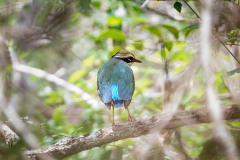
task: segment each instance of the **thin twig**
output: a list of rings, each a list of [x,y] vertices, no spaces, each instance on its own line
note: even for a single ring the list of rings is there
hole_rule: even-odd
[[[28,117],[21,117],[20,119],[16,119],[16,118],[8,120],[8,121],[5,122],[10,123],[15,123],[15,121],[20,121],[28,125],[30,125],[34,127],[38,127],[40,129],[49,132],[47,133],[55,134],[55,135],[69,138],[73,138],[73,136],[69,136],[64,134],[61,134],[52,130],[46,128],[45,124],[37,124],[32,121],[30,121]],[[0,128],[2,124],[1,125],[1,120],[0,123]],[[0,129],[0,134],[1,132],[1,127]]]
[[[33,121],[23,121],[27,124],[35,127],[41,128],[40,129],[48,132],[52,134],[54,134],[58,136],[69,138],[73,138],[73,136],[69,136],[64,134],[61,134],[52,130],[46,128],[45,125],[41,124],[36,124],[31,122]]]
[[[148,5],[148,2],[149,4],[150,0],[145,0],[141,6],[141,8],[143,8]]]
[[[230,55],[231,53],[231,55],[238,63],[239,65],[240,63],[240,62],[237,58],[228,48],[224,43],[217,35],[212,32],[213,35],[220,43],[229,53]],[[183,0],[184,2],[189,8],[197,17],[198,18],[201,20],[201,18],[194,10],[188,3],[189,2],[187,2],[184,0]]]
[[[216,39],[217,37],[217,39],[222,45],[231,55],[238,63],[239,65],[240,63],[240,62],[237,58],[228,48],[220,38],[219,40],[219,36],[218,38],[213,32],[213,34],[215,37]]]
[[[174,20],[176,21],[176,20],[175,18],[168,14],[164,13],[160,11],[147,6],[146,6],[143,8],[147,11],[149,11],[162,16],[169,19]],[[178,19],[177,22],[178,21],[179,21]]]
[[[188,3],[189,2],[187,2],[184,0],[183,0],[184,2],[189,8],[197,17],[198,18],[201,20],[201,18],[195,11]]]

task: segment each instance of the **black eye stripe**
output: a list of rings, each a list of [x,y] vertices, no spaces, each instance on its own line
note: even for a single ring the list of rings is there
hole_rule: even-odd
[[[134,59],[132,57],[128,57],[127,59],[128,61],[132,61]]]
[[[129,62],[132,62],[134,59],[134,57],[128,57],[125,59]]]
[[[131,57],[128,57],[128,59],[133,60],[135,58]]]
[[[126,63],[130,63],[134,61],[134,57],[130,56],[126,57],[114,56],[113,57],[113,58],[120,59],[126,62]]]

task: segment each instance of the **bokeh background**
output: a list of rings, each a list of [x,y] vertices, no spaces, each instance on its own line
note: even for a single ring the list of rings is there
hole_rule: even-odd
[[[20,67],[12,70],[8,70],[7,74],[14,74],[8,78],[11,82],[7,88],[9,97],[14,96],[18,97],[16,109],[20,119],[34,136],[42,147],[51,145],[66,137],[85,135],[103,128],[111,126],[111,113],[98,98],[96,82],[98,69],[114,54],[121,49],[126,49],[134,53],[136,57],[142,60],[143,64],[135,64],[131,66],[135,76],[135,92],[129,109],[134,119],[142,119],[157,115],[163,110],[169,111],[197,109],[206,106],[205,82],[200,64],[199,51],[199,31],[201,20],[192,10],[201,16],[202,1],[154,1],[132,0],[81,0],[77,1],[65,0],[0,0],[0,35],[1,43],[6,47],[4,51],[11,53],[12,63],[17,63],[30,67],[25,70]],[[126,139],[78,153],[65,159],[70,160],[82,159],[89,160],[101,160],[105,159],[116,160],[151,160],[164,159],[168,160],[197,159],[202,160],[211,159],[218,160],[227,159],[219,142],[214,139],[213,124],[199,124],[197,125],[183,127],[162,133],[158,136],[148,135],[132,139]],[[214,36],[212,38],[213,58],[211,62],[214,73],[214,86],[222,106],[238,103],[238,99],[231,96],[238,97],[239,82],[238,75],[234,70],[239,65],[218,41],[217,36],[239,59],[239,40],[240,12],[239,1],[215,1],[212,9],[213,21],[212,19]],[[23,137],[17,144],[9,146],[2,141],[0,145],[0,159],[19,159],[23,150],[29,148]],[[239,128],[240,121],[235,120],[226,124],[236,145],[240,148]],[[124,108],[115,110],[116,123],[127,123],[127,113]],[[62,87],[57,79],[52,81],[43,73],[48,73],[72,84],[81,91],[75,92],[63,83]],[[11,120],[2,115],[0,119],[11,127]],[[5,58],[0,62],[12,66]]]

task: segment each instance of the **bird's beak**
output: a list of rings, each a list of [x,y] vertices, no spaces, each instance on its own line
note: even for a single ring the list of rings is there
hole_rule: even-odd
[[[142,61],[138,59],[134,58],[133,62],[140,63],[142,63]]]

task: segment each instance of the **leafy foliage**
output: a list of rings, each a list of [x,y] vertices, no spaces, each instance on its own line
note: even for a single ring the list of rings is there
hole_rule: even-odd
[[[182,6],[181,2],[176,1],[174,4],[174,8],[179,12],[181,12],[182,8]]]
[[[111,126],[111,112],[101,102],[97,94],[96,77],[99,67],[121,48],[133,51],[137,57],[144,62],[132,66],[136,82],[136,89],[130,107],[130,111],[135,119],[143,118],[155,115],[165,107],[167,91],[166,82],[173,83],[193,61],[197,54],[198,46],[198,35],[199,25],[194,19],[178,21],[177,19],[168,19],[161,15],[141,8],[142,1],[96,0],[84,0],[71,2],[67,0],[35,1],[31,3],[20,1],[23,7],[15,8],[15,2],[0,1],[0,10],[0,33],[5,35],[5,28],[11,31],[8,41],[16,51],[20,62],[30,66],[38,68],[56,75],[79,87],[98,101],[98,106],[94,107],[81,99],[82,95],[75,94],[54,84],[35,76],[23,75],[21,83],[16,89],[22,91],[22,101],[19,105],[19,112],[21,116],[28,116],[33,123],[28,125],[43,147],[54,143],[65,136],[70,137],[88,134],[101,128]],[[217,154],[221,148],[212,140],[211,125],[204,124],[191,127],[183,127],[177,130],[181,133],[182,142],[188,156],[192,158],[211,159],[207,153]],[[139,144],[150,136],[137,139],[130,139],[103,146],[79,153],[67,158],[67,160],[84,159],[138,159]],[[198,70],[191,79],[191,85],[181,100],[180,105],[182,110],[196,109],[205,105],[205,88],[201,69]],[[160,2],[154,1],[148,5],[157,10],[162,4],[166,7],[172,6],[175,10],[170,12],[170,16],[194,17],[188,8],[183,14],[183,5],[181,1],[171,2]],[[214,84],[219,95],[231,94],[224,78],[227,68],[219,67],[215,74]],[[171,159],[158,144],[151,146],[146,146],[148,153],[146,159]],[[0,160],[9,156],[18,155],[19,150],[26,149],[26,145],[21,141],[18,145],[8,148],[2,143],[0,153],[6,151],[5,154],[0,154]],[[234,45],[239,42],[239,30],[233,27],[226,35],[226,44]],[[169,139],[167,146],[167,150],[177,153],[182,151],[176,144],[180,141],[172,134]],[[116,110],[116,121],[123,123],[127,121],[127,112],[122,108]],[[230,104],[235,103],[230,99],[221,99],[221,104]],[[235,69],[231,66],[230,75],[239,73],[239,69]],[[221,58],[224,63],[229,65],[230,57]],[[42,129],[38,124],[45,124]],[[238,121],[235,126],[240,126]],[[218,63],[214,60],[213,65]],[[219,153],[215,158],[219,158]],[[7,10],[8,6],[11,12]]]

